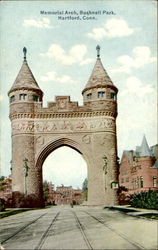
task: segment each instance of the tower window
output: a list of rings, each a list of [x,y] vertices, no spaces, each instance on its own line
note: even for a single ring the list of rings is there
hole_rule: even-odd
[[[116,94],[115,93],[111,93],[111,99],[117,100],[116,99]]]
[[[104,91],[100,91],[99,93],[98,91],[98,98],[106,97],[105,96],[105,92]]]
[[[10,103],[14,102],[15,100],[15,96],[14,95],[10,97]]]
[[[26,100],[27,94],[20,94],[19,96],[19,100]]]
[[[37,95],[33,95],[33,101],[38,102],[38,96]]]
[[[153,187],[157,187],[157,178],[155,177],[153,177]]]
[[[87,94],[87,99],[92,99],[92,93],[88,93],[90,94]]]

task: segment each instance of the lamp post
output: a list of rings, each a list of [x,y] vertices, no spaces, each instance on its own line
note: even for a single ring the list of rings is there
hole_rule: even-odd
[[[26,157],[23,161],[24,163],[24,167],[23,165],[24,169],[24,183],[25,191],[25,195],[27,195],[27,179],[29,167],[28,166],[28,160]]]

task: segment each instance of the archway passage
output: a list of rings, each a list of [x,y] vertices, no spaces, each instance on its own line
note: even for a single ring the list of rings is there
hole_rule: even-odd
[[[82,204],[87,197],[87,190],[83,192],[82,188],[86,178],[87,178],[87,165],[81,154],[76,151],[70,147],[66,146],[61,146],[48,155],[44,162],[42,167],[43,171],[43,192],[45,203],[46,205],[50,205],[55,204],[53,205],[76,204]]]
[[[56,140],[52,142],[47,145],[46,145],[44,149],[41,149],[41,151],[38,156],[37,159],[36,163],[36,167],[39,169],[42,169],[42,166],[44,162],[48,155],[54,151],[55,150],[63,146],[67,146],[75,150],[79,153],[84,156],[79,144],[77,143],[73,140],[65,138],[61,138],[61,139]]]
[[[38,196],[43,202],[43,187],[45,188],[46,181],[43,186],[43,181],[47,180],[53,182],[48,186],[54,191],[58,188],[64,189],[64,185],[66,186],[64,190],[69,189],[70,192],[76,192],[80,189],[82,193],[82,185],[86,178],[88,179],[88,161],[86,155],[84,151],[84,147],[81,148],[79,143],[74,140],[67,138],[61,138],[50,142],[40,149],[36,163],[36,170],[38,171],[38,175],[39,189],[37,190]],[[70,201],[63,203],[59,201],[54,204],[70,204]],[[78,204],[82,203],[84,199],[83,196]],[[43,174],[45,170],[47,164],[47,171]],[[59,187],[55,187],[51,184],[54,184]],[[87,200],[87,194],[86,197]]]
[[[75,150],[70,147],[66,146],[61,146],[48,155],[43,164],[43,180],[46,180],[53,183],[56,186],[62,185],[67,186],[71,186],[74,188],[82,188],[82,185],[84,180],[87,176],[87,165],[81,154],[80,154]]]

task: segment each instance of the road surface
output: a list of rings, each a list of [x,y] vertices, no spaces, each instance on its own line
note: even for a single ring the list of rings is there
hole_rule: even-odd
[[[45,250],[58,249],[116,249],[157,249],[157,221],[132,217],[124,214],[118,211],[112,211],[99,207],[93,208],[78,206],[72,208],[68,206],[59,206],[43,209],[33,210],[22,213],[1,219],[0,222],[0,235],[1,249],[10,249],[21,250],[25,249],[30,250],[41,249]]]

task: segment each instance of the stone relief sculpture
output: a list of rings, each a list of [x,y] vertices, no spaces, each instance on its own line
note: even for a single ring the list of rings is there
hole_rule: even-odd
[[[82,137],[82,141],[87,144],[89,144],[91,141],[91,137],[88,135],[86,135]]]
[[[103,158],[104,162],[103,169],[105,176],[107,173],[107,164],[108,160],[106,155],[104,155]]]

